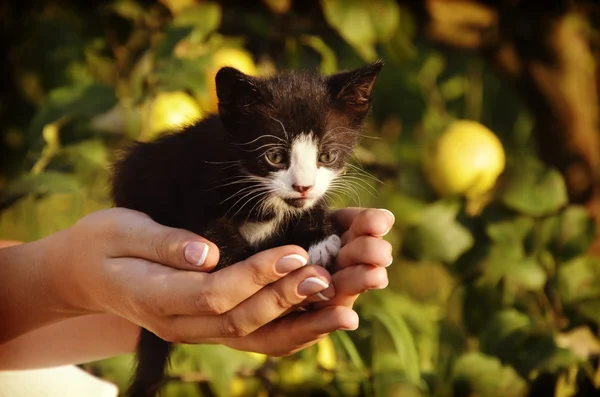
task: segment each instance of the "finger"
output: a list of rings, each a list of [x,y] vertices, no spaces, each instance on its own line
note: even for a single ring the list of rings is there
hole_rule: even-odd
[[[335,211],[330,214],[331,220],[338,224],[340,228],[344,231],[348,230],[351,226],[354,219],[359,213],[365,210],[364,208],[356,207],[350,207],[341,209]]]
[[[271,356],[282,356],[291,354],[313,345],[330,333],[339,330],[354,330],[358,328],[359,320],[358,314],[349,308],[337,306],[338,307],[329,307],[313,311],[301,313],[294,313],[265,325],[254,332],[243,338],[215,339],[209,340],[209,343],[220,343],[225,344],[235,349],[262,353]]]
[[[352,223],[348,230],[342,235],[342,243],[345,244],[359,236],[366,235],[381,237],[387,234],[393,225],[395,220],[394,216],[390,211],[383,209],[367,209],[356,214]]]
[[[137,257],[178,269],[209,272],[217,265],[219,258],[219,249],[215,244],[189,231],[160,225],[147,216],[135,211],[122,210],[116,221],[107,222],[106,231],[110,237],[109,255],[116,257]]]
[[[331,277],[325,269],[319,266],[311,265],[297,270],[272,285],[262,289],[253,296],[240,304],[230,311],[219,316],[204,317],[198,316],[179,316],[173,320],[171,325],[185,341],[203,337],[243,337],[277,318],[288,309],[304,301],[307,297],[315,295],[328,287],[330,283]]]
[[[359,296],[360,294],[370,290],[377,290],[385,288],[389,283],[387,272],[385,268],[368,265],[358,265],[341,270],[332,276],[332,282],[336,287],[336,295],[330,301],[316,303],[313,307],[318,308],[332,306],[340,306],[351,307]]]
[[[170,314],[193,315],[219,315],[227,312],[252,296],[265,287],[277,281],[289,273],[306,265],[308,255],[301,247],[289,245],[260,252],[243,261],[222,269],[203,278],[201,274],[177,273],[169,275],[167,288],[170,292],[165,294],[168,298],[159,302]]]
[[[367,264],[382,267],[386,267],[390,265],[393,259],[392,254],[392,245],[388,242],[379,238],[367,235],[363,235],[356,238],[342,248],[338,254],[335,265],[337,270],[360,264]]]

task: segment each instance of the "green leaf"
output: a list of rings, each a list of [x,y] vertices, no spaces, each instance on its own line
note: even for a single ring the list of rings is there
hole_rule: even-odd
[[[508,219],[495,222],[488,223],[486,227],[486,233],[491,240],[498,244],[510,245],[522,245],[525,238],[531,231],[534,225],[534,221],[532,218],[524,216],[516,216]]]
[[[321,57],[321,61],[320,70],[322,74],[328,75],[332,74],[338,70],[337,59],[335,53],[323,40],[323,39],[317,36],[303,35],[300,39],[301,43],[305,45],[310,47],[317,52],[318,52]]]
[[[397,4],[392,0],[375,0],[371,1],[353,0],[322,0],[321,3],[326,20],[357,52],[365,61],[373,61],[377,56],[374,45],[379,42],[385,42],[391,39],[394,33],[398,29],[400,10]]]
[[[181,345],[175,350],[172,360],[172,367],[171,374],[180,376],[199,371],[209,381],[212,391],[219,397],[229,397],[231,394],[231,389],[232,381],[241,370],[251,370],[257,368],[263,364],[255,358],[244,352],[231,349],[221,345]]]
[[[179,13],[173,21],[173,25],[177,27],[193,27],[193,30],[191,40],[196,43],[205,40],[208,35],[218,29],[221,23],[222,17],[222,10],[220,5],[215,2],[203,2],[186,8],[184,12]]]
[[[475,395],[490,397],[500,397],[509,396],[513,397],[526,396],[528,391],[527,383],[516,373],[512,367],[504,365],[497,359],[478,352],[473,352],[461,356],[455,363],[452,376],[453,380],[453,395],[456,397],[467,397]]]
[[[507,309],[495,315],[480,335],[480,350],[484,353],[498,357],[501,361],[512,365],[522,377],[529,377],[533,371],[549,371],[554,372],[564,369],[578,361],[576,357],[568,351],[557,347],[552,332],[544,325],[537,327],[527,315],[512,309]]]
[[[456,220],[460,207],[460,203],[440,201],[429,206],[422,212],[420,221],[415,226],[408,229],[404,235],[403,248],[407,253],[420,260],[438,260],[450,263],[455,261],[458,257],[471,248],[473,244],[473,237],[469,231]]]
[[[483,275],[477,280],[483,285],[496,285],[502,280],[519,288],[535,291],[543,288],[547,280],[547,275],[535,256],[524,257],[522,247],[516,244],[512,245],[506,244],[496,244],[492,247],[488,259],[485,264]]]
[[[448,101],[456,100],[464,95],[466,83],[464,76],[456,76],[447,80],[440,85],[440,91],[445,100]]]
[[[507,173],[506,182],[501,188],[500,197],[501,201],[508,207],[522,213],[533,216],[540,216],[549,215],[557,212],[560,208],[566,204],[568,200],[566,186],[563,178],[557,170],[552,169],[548,169],[539,162],[530,158],[519,162]]]
[[[85,365],[93,369],[96,374],[102,378],[116,384],[120,390],[126,390],[130,382],[131,377],[133,374],[133,368],[134,358],[133,354],[128,354],[97,361]]]
[[[559,220],[559,224],[553,246],[553,250],[558,254],[561,259],[570,259],[586,252],[595,237],[596,228],[595,223],[585,208],[580,206],[569,206],[565,211],[560,214]]]
[[[144,9],[138,2],[132,1],[116,1],[108,5],[106,9],[110,10],[124,19],[128,19],[132,21],[138,21],[144,18],[145,13]]]
[[[577,303],[573,305],[576,310],[583,316],[591,321],[595,322],[596,326],[600,326],[600,297],[599,299],[584,301]]]
[[[181,90],[202,91],[206,89],[206,77],[205,73],[208,62],[208,58],[189,59],[182,59],[172,58],[162,62],[151,77],[157,91],[177,91]]]
[[[163,38],[160,43],[156,48],[155,57],[159,59],[171,57],[174,49],[179,42],[190,35],[194,28],[193,26],[168,26],[165,30]]]
[[[38,112],[30,123],[29,133],[32,138],[41,137],[42,131],[45,126],[63,117],[70,118],[91,118],[96,115],[102,114],[114,106],[117,102],[114,90],[111,87],[101,84],[94,83],[89,85],[64,87],[51,92],[46,103]]]
[[[590,299],[600,299],[600,258],[589,256],[581,256],[559,265],[557,275],[557,289],[563,301],[569,303]]]
[[[394,316],[382,311],[373,313],[376,319],[373,323],[372,352],[373,378],[374,396],[389,396],[389,390],[399,384],[409,382],[418,385],[420,381],[419,360],[415,342],[409,329],[401,316]]]
[[[81,187],[75,175],[52,171],[48,171],[37,175],[27,174],[11,183],[3,192],[3,196],[19,196],[31,194],[40,195],[54,193],[69,193],[78,192]]]
[[[480,335],[480,348],[482,352],[494,355],[502,351],[502,342],[506,341],[517,332],[530,329],[532,325],[531,321],[527,315],[514,309],[507,309],[496,314],[489,322]]]

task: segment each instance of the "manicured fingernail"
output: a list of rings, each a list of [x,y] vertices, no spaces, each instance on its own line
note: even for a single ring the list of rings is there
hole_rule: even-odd
[[[335,297],[335,289],[332,283],[326,289],[320,292],[315,295],[316,296],[323,301],[328,301],[333,298]]]
[[[329,284],[320,279],[316,277],[309,277],[302,282],[298,287],[297,293],[303,296],[310,296],[315,295],[319,293],[329,287]],[[329,300],[325,297],[320,295],[320,298],[324,300]]]
[[[386,212],[391,218],[392,223],[396,222],[395,221],[395,217],[394,214],[390,211],[386,209],[380,209],[380,211]]]
[[[373,290],[382,290],[386,288],[389,284],[389,280],[385,285],[378,286],[374,288],[371,289]]]
[[[276,263],[275,268],[277,272],[281,274],[285,274],[297,269],[307,264],[307,259],[300,255],[296,254],[292,254],[286,256],[282,258]]]
[[[393,256],[390,261],[385,267],[389,267],[391,264],[392,266],[392,264],[394,260]]]
[[[348,323],[338,328],[339,330],[352,331],[356,330],[358,328],[359,324],[359,316],[354,311],[354,318],[349,321],[345,321]]]
[[[395,223],[395,218],[392,212],[386,209],[378,209],[381,211],[386,213],[390,219],[393,225],[394,221]],[[383,233],[375,235],[377,237],[382,237],[388,234],[391,229],[389,226]]]
[[[209,249],[208,245],[202,242],[191,242],[186,245],[184,252],[185,260],[194,265],[199,266],[203,265],[207,257]]]

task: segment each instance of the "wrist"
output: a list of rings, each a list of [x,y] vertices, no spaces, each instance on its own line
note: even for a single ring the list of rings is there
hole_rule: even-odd
[[[81,280],[85,275],[82,258],[76,256],[79,249],[77,239],[73,237],[72,227],[53,234],[42,240],[47,246],[44,250],[47,254],[44,260],[44,266],[47,283],[48,294],[52,297],[52,311],[66,317],[72,317],[80,315],[97,313],[101,310],[94,310],[88,300],[86,291],[93,287]]]
[[[55,242],[50,237],[33,242],[0,249],[0,280],[4,281],[0,290],[0,321],[3,325],[0,329],[0,341],[4,342],[32,330],[64,319],[69,317],[68,310],[61,297],[57,292],[52,275],[50,253]]]

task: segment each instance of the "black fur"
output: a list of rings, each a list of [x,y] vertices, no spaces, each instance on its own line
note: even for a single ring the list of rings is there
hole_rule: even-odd
[[[372,87],[383,63],[377,62],[360,69],[327,77],[312,73],[290,72],[267,78],[250,77],[232,68],[222,68],[215,77],[219,102],[219,115],[210,116],[178,133],[165,136],[153,142],[134,144],[123,158],[115,164],[112,190],[115,204],[146,213],[159,223],[192,231],[214,242],[220,249],[219,268],[233,264],[262,250],[286,244],[296,244],[305,248],[336,232],[335,226],[328,219],[324,198],[305,211],[292,210],[275,234],[254,246],[249,245],[238,230],[246,222],[268,221],[276,216],[277,209],[261,207],[262,196],[241,197],[240,190],[250,191],[255,181],[239,182],[244,173],[266,178],[273,169],[261,154],[273,143],[289,142],[298,134],[311,132],[316,137],[322,151],[334,150],[339,153],[337,160],[327,167],[342,171],[358,139],[362,121],[369,110]],[[158,393],[168,362],[171,345],[143,328],[137,350],[138,363],[134,379],[128,393],[129,397],[151,397]]]

